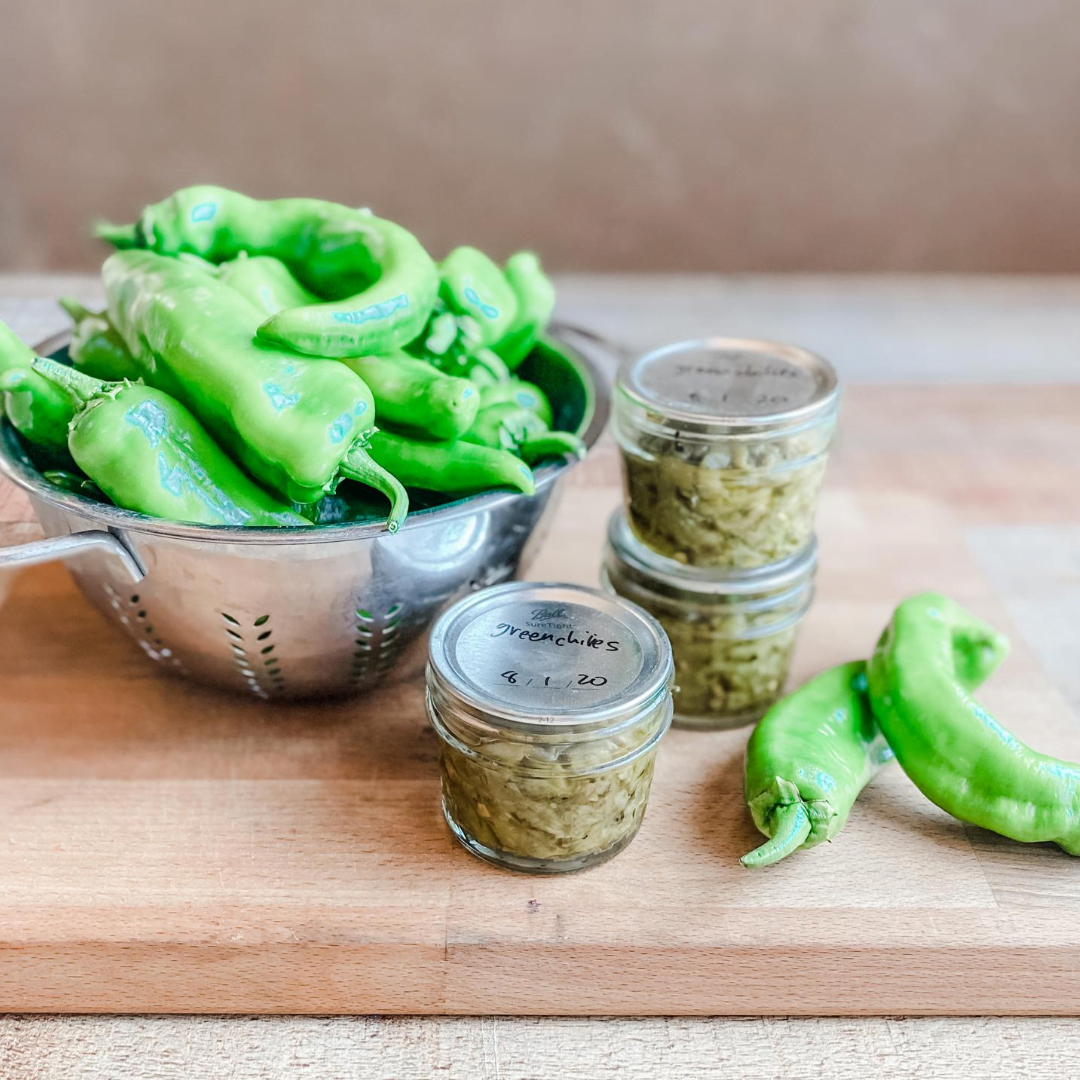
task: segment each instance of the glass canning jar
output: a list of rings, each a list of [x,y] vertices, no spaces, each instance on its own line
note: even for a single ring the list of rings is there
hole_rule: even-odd
[[[786,559],[806,547],[812,537],[818,496],[838,412],[839,388],[834,370],[823,358],[795,346],[751,340],[718,338],[668,345],[622,366],[614,395],[613,428],[621,450],[626,501],[630,524],[640,540],[659,553],[684,564],[731,569],[751,569]]]
[[[620,510],[611,518],[601,574],[606,589],[638,604],[659,620],[671,643],[675,666],[674,719],[676,726],[701,729],[728,729],[756,722],[781,695],[787,679],[798,628],[812,601],[818,549],[814,538],[800,553],[770,567],[746,571],[719,571],[709,568],[689,567],[659,555],[637,540]]]
[[[672,658],[667,640],[656,620],[633,605],[594,589],[558,584],[512,583],[475,593],[454,605],[436,622],[431,635],[427,676],[427,713],[440,738],[443,812],[452,832],[465,847],[485,860],[506,868],[541,873],[580,870],[612,857],[630,842],[641,824],[649,795],[657,743],[671,723]]]

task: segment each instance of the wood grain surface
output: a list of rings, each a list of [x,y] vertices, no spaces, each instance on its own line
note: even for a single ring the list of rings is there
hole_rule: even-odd
[[[1079,1028],[1072,1019],[1005,1018],[646,1018],[262,1017],[100,1017],[0,1016],[0,1075],[30,1079],[199,1076],[259,1080],[307,1071],[318,1076],[527,1080],[623,1078],[784,1078],[814,1074],[827,1080],[972,1078],[1073,1077],[1080,1068]],[[1076,382],[1080,379],[1079,280],[1063,278],[638,278],[573,277],[560,282],[560,307],[571,318],[621,336],[636,348],[670,337],[725,330],[806,341],[838,360],[846,382]],[[981,479],[973,494],[988,487],[982,457],[993,449],[994,439],[971,436],[971,422],[954,434],[946,417],[931,434],[962,448],[950,474],[930,467],[902,482],[940,502],[960,495],[961,511],[949,507],[975,572],[1009,611],[1017,644],[1028,644],[1049,679],[1062,690],[1076,716],[1080,703],[1076,672],[1080,534],[1071,435],[1077,417],[1071,388],[1050,410],[1051,423],[1013,424],[994,466],[1012,461],[1007,497],[994,496],[987,508],[965,494],[965,480]],[[0,277],[0,316],[30,341],[64,326],[52,298],[69,291],[95,301],[100,292],[93,278]],[[829,476],[830,498],[872,482],[873,473],[903,458],[904,437],[887,452],[883,428],[898,425],[886,393],[871,429],[871,444],[848,451],[850,410],[845,413],[844,439]],[[1075,908],[1076,869],[1052,852],[1055,882],[1025,872],[1032,849],[1017,849],[1019,860],[998,888],[1016,904]],[[0,489],[0,519],[7,543],[31,534],[21,502]],[[947,391],[967,398],[972,416],[984,402],[1000,401],[995,425],[1005,424],[1010,388]],[[1027,482],[1048,473],[1062,476],[1043,491],[1028,492]],[[940,893],[952,890],[954,873],[942,870]],[[0,742],[0,764],[15,747],[5,734]],[[910,424],[919,390],[902,418]],[[1046,426],[1059,432],[1046,443]]]
[[[8,844],[0,870],[1,1009],[53,1011],[731,1014],[1080,1013],[1080,865],[1049,846],[1026,848],[960,824],[924,801],[898,769],[887,770],[861,800],[849,826],[834,843],[757,874],[740,869],[736,856],[757,842],[740,794],[744,733],[672,732],[663,745],[646,825],[626,854],[589,873],[550,881],[511,875],[480,864],[455,846],[439,817],[435,738],[423,716],[419,659],[381,689],[356,701],[278,707],[236,699],[162,676],[78,596],[62,569],[27,571],[16,584],[0,622],[0,649],[10,672],[0,688],[0,812]],[[818,598],[801,637],[792,681],[869,650],[896,599],[920,588],[941,587],[1008,632],[1012,619],[964,540],[965,524],[1060,519],[1080,481],[1080,387],[1000,391],[888,387],[851,389],[820,518],[822,561]],[[554,535],[532,571],[539,578],[594,582],[605,518],[618,499],[615,450],[605,443],[571,477]],[[1080,728],[1020,640],[1013,657],[982,695],[1025,739],[1080,759]]]
[[[110,1017],[0,1018],[0,1075],[21,1080],[193,1080],[263,1080],[297,1076],[334,1080],[654,1080],[913,1080],[1073,1080],[1080,1057],[1080,1026],[1070,1020],[1039,1018],[882,1018],[620,1018],[166,1017]]]

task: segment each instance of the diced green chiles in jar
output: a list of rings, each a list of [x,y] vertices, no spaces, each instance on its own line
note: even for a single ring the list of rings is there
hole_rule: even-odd
[[[440,737],[443,812],[454,836],[474,854],[504,868],[547,873],[584,869],[614,855],[632,840],[642,822],[650,792],[658,741],[670,724],[672,660],[667,640],[658,624],[644,612],[597,591],[574,586],[516,583],[488,590],[459,602],[436,623],[430,644],[427,699],[430,719]]]
[[[642,822],[652,780],[656,744],[644,754],[632,753],[651,739],[651,725],[644,724],[620,736],[590,744],[567,742],[538,747],[494,739],[475,747],[472,754],[444,741],[441,748],[443,777],[442,788],[445,811],[460,830],[487,848],[519,859],[560,861],[614,851],[630,840]],[[628,764],[604,770],[603,763],[628,755],[634,756]]]
[[[674,706],[676,726],[700,728],[728,728],[756,722],[783,693],[800,623],[811,603],[817,558],[814,541],[795,556],[767,568],[749,571],[727,571],[689,567],[655,553],[636,538],[621,512],[612,517],[601,577],[607,589],[644,607],[661,623],[670,641],[675,667]]]
[[[812,537],[818,497],[836,418],[839,392],[834,371],[822,358],[792,346],[728,339],[713,339],[672,346],[647,355],[621,370],[615,401],[615,433],[621,448],[627,509],[631,525],[641,541],[662,555],[688,565],[733,569],[753,569],[789,558],[808,545]]]

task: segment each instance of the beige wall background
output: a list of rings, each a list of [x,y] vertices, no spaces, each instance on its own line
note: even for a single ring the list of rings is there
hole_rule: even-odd
[[[1080,2],[1067,0],[617,0],[0,0],[0,270],[93,267],[102,255],[86,231],[93,216],[132,219],[142,205],[191,182],[219,182],[263,197],[306,193],[371,208],[410,226],[436,254],[468,241],[499,255],[531,245],[556,269],[671,270],[1080,270]]]

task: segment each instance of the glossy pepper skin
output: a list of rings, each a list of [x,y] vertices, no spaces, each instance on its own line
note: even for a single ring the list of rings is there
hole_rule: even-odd
[[[533,384],[517,378],[511,378],[507,382],[493,386],[481,387],[481,408],[485,409],[500,403],[511,403],[519,407],[531,410],[549,427],[553,424],[553,413],[549,400],[543,391]]]
[[[472,317],[479,329],[480,344],[489,346],[502,339],[512,325],[517,314],[517,301],[510,285],[497,265],[487,256],[476,248],[464,246],[455,249],[438,265],[440,298],[450,310],[460,315]]]
[[[257,329],[261,341],[315,356],[336,357],[381,354],[397,349],[422,333],[433,306],[439,282],[435,264],[414,236],[402,227],[361,210],[313,199],[257,200],[219,187],[199,186],[182,189],[163,201],[146,208],[135,226],[98,225],[97,234],[120,248],[139,247],[170,256],[187,251],[217,264],[237,258],[243,250],[250,255],[270,255],[282,261],[305,288],[322,297],[338,297],[333,301],[286,309],[265,320]]]
[[[400,352],[387,357],[350,358],[341,361],[358,374],[369,387],[373,395],[378,417],[396,426],[413,430],[429,439],[453,440],[463,435],[474,424],[479,408],[480,398],[479,389],[466,379],[444,375],[429,364]]]
[[[159,390],[131,382],[105,383],[54,361],[39,358],[34,361],[35,372],[65,389],[80,405],[69,430],[70,453],[80,468],[117,506],[170,520],[228,526],[305,526],[309,523],[249,480],[214,442],[192,414],[178,402]]]
[[[0,400],[3,404],[3,411],[20,435],[51,462],[62,466],[71,463],[67,446],[67,429],[74,413],[74,402],[65,390],[43,378],[31,368],[36,356],[6,325],[0,322]]]
[[[343,364],[308,359],[256,341],[253,334],[260,317],[258,311],[230,287],[175,259],[140,250],[126,250],[111,255],[102,268],[111,318],[139,362],[146,381],[183,402],[215,438],[254,478],[288,502],[313,502],[330,492],[344,475],[377,488],[392,501],[388,527],[394,532],[407,512],[408,496],[399,482],[370,460],[363,447],[374,429],[374,403],[368,386]]]
[[[69,351],[72,362],[77,369],[93,377],[108,381],[134,380],[139,377],[138,367],[122,338],[110,322],[106,312],[91,312],[76,299],[69,297],[61,297],[58,302],[73,320],[74,326]]]
[[[770,840],[740,859],[745,867],[761,867],[778,861],[800,847],[812,847],[839,834],[861,790],[894,755],[876,721],[868,692],[867,665],[859,660],[829,669],[774,705],[757,725],[747,746],[743,789],[754,823]],[[971,687],[979,685],[997,668],[1007,652],[1000,640],[988,649],[976,643],[965,654],[965,676]]]
[[[534,479],[528,466],[511,453],[466,442],[427,442],[380,430],[370,440],[369,451],[373,459],[408,486],[442,493],[463,495],[497,487],[509,487],[528,495],[535,491]]]
[[[320,303],[319,298],[304,288],[280,260],[268,255],[252,256],[242,253],[237,258],[221,265],[218,269],[218,275],[221,281],[238,292],[268,317],[290,308]]]
[[[1022,842],[1053,842],[1072,855],[1080,855],[1080,765],[1053,758],[1030,749],[973,699],[970,690],[972,668],[982,652],[1005,654],[1005,639],[954,601],[940,594],[929,592],[915,595],[899,605],[878,644],[869,666],[869,688],[875,714],[902,768],[926,797],[955,817]]]
[[[477,444],[511,451],[533,466],[543,458],[571,455],[581,457],[586,452],[583,440],[578,436],[564,431],[552,431],[535,411],[507,402],[488,406],[481,410],[474,424],[463,438]]]
[[[505,333],[492,347],[512,371],[525,359],[550,321],[555,306],[555,290],[553,284],[543,271],[538,257],[533,252],[523,251],[511,256],[504,268],[504,276],[516,299],[516,312]]]

